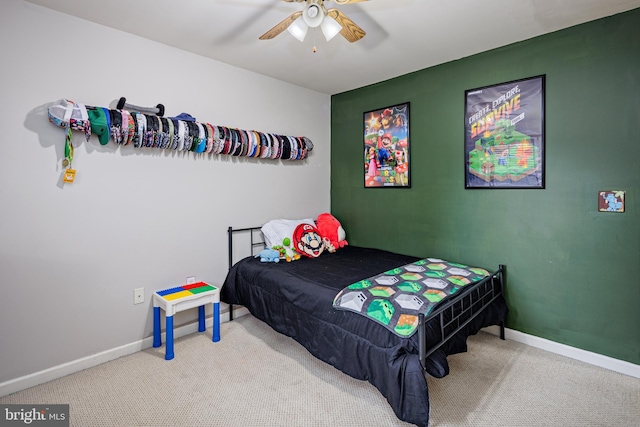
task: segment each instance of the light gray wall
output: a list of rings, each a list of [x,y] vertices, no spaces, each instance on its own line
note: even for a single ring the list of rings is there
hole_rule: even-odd
[[[152,331],[151,292],[183,283],[188,275],[217,285],[223,281],[227,267],[226,227],[259,225],[273,218],[313,217],[329,209],[330,97],[17,0],[3,0],[0,4],[0,94],[1,152],[0,159],[0,282],[2,291],[0,317],[0,383],[5,382],[149,337]],[[74,132],[76,183],[62,185],[62,162],[65,132],[47,121],[46,106],[63,97],[90,105],[114,107],[121,95],[134,104],[148,106],[164,103],[168,117],[186,111],[201,121],[238,128],[309,137],[316,146],[307,161],[258,161],[242,158],[183,155],[151,149],[117,148],[112,142],[102,147],[95,136],[87,143],[80,132]],[[145,287],[146,303],[133,306],[133,288]],[[192,321],[189,313],[180,313],[175,324]]]

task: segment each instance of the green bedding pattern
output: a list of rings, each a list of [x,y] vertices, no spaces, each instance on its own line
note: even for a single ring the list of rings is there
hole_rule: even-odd
[[[429,314],[436,304],[466,286],[474,283],[490,275],[487,270],[433,258],[426,258],[379,274],[352,284],[340,291],[334,299],[333,306],[337,309],[353,311],[380,323],[399,336],[410,337],[417,331],[419,313]]]

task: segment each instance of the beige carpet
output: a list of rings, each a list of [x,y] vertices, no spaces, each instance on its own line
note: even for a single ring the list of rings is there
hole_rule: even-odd
[[[369,383],[353,379],[313,357],[292,339],[281,336],[250,315],[222,325],[222,341],[211,343],[210,329],[206,334],[193,334],[175,341],[175,360],[164,361],[164,348],[150,349],[20,392],[0,398],[0,403],[42,404],[69,403],[71,426],[129,426],[180,427],[199,426],[410,426],[397,419],[384,398]],[[449,357],[452,374],[442,379],[428,379],[431,396],[431,426],[640,426],[640,380],[510,341],[502,341],[492,335],[481,333],[469,339],[469,352]]]

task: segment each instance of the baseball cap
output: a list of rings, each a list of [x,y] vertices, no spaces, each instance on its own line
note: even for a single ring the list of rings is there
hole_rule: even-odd
[[[196,120],[194,117],[187,113],[184,113],[184,112],[174,117],[170,117],[170,119],[186,121],[191,122],[195,122]]]
[[[86,140],[89,141],[91,134],[90,126],[87,115],[87,110],[84,104],[78,103],[65,99],[60,99],[48,107],[48,116],[51,123],[64,128],[69,128],[73,130],[85,132]]]
[[[105,145],[109,142],[110,136],[110,132],[109,123],[104,109],[100,107],[95,107],[93,108],[88,108],[87,111],[88,115],[91,125],[91,129],[92,133],[97,135],[99,139],[100,145]]]

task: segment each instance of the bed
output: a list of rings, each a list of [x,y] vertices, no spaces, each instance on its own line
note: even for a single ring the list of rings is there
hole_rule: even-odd
[[[332,253],[326,253],[317,258],[304,258],[293,262],[263,263],[253,254],[266,246],[259,227],[233,229],[228,227],[229,270],[221,291],[221,300],[230,305],[230,319],[233,320],[233,305],[243,305],[252,315],[270,325],[273,329],[294,339],[302,345],[314,356],[355,378],[368,381],[377,388],[386,399],[399,419],[420,426],[428,426],[430,409],[426,375],[442,379],[450,371],[445,356],[466,351],[466,338],[487,326],[496,325],[500,326],[500,338],[504,340],[504,323],[508,309],[503,296],[505,282],[505,267],[501,265],[482,279],[463,287],[434,306],[427,315],[418,315],[417,332],[409,336],[398,336],[382,324],[355,312],[334,307],[337,296],[353,284],[386,271],[421,261],[420,258],[371,248],[346,246]],[[236,263],[238,247],[233,244],[239,235],[244,235],[243,244],[247,245],[245,256]]]

